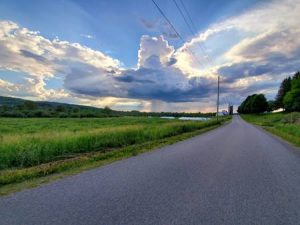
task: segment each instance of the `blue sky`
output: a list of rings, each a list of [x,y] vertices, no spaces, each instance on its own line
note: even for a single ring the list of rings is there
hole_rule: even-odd
[[[150,0],[128,0],[124,1],[118,0],[90,0],[86,1],[78,0],[58,0],[54,1],[48,0],[41,1],[37,0],[22,1],[16,0],[2,0],[0,3],[0,18],[6,20],[11,20],[28,29],[40,31],[43,36],[52,39],[56,37],[62,40],[66,40],[70,42],[77,42],[92,48],[106,52],[110,55],[119,59],[127,66],[134,66],[137,61],[137,55],[140,37],[145,34],[154,35],[161,35],[159,30],[150,30],[144,27],[141,21],[145,20],[151,23],[155,23],[162,19],[158,11]],[[225,5],[223,0],[209,0],[205,1],[193,0],[187,0],[185,4],[190,13],[198,32],[207,28],[210,24],[240,13],[252,7],[261,2],[257,0],[227,0]],[[172,0],[165,1],[157,1],[183,37],[187,39],[192,37],[184,21],[180,16]],[[181,40],[171,40],[171,43],[178,47],[182,44]],[[86,38],[87,35],[93,36],[93,38]]]
[[[129,109],[168,111],[214,111],[215,99],[215,78],[218,73],[223,77],[223,103],[233,102],[236,106],[250,92],[263,92],[270,98],[275,96],[280,79],[297,70],[299,43],[291,37],[290,32],[297,33],[296,23],[299,19],[295,10],[299,8],[299,1],[232,0],[228,1],[214,0],[186,0],[184,3],[195,25],[196,30],[195,35],[191,34],[172,0],[155,0],[159,5],[184,39],[184,43],[178,38],[174,37],[174,33],[157,10],[151,0],[102,1],[96,0],[83,1],[77,0],[62,0],[50,1],[30,0],[26,1],[10,0],[1,0],[0,5],[0,18],[3,37],[0,41],[0,46],[4,53],[0,54],[0,60],[5,57],[4,62],[0,62],[0,84],[2,88],[1,95],[20,97],[38,100],[52,100],[99,106],[108,106],[118,109],[131,110]],[[274,68],[279,59],[284,62],[289,58],[289,65],[285,68]],[[251,54],[252,48],[260,43],[256,57]],[[279,41],[290,43],[283,46],[278,45]],[[291,40],[286,39],[283,32],[287,34]],[[207,58],[213,59],[214,63],[210,63]],[[277,12],[281,12],[281,18],[278,18]],[[182,7],[180,0],[175,1]],[[195,56],[201,63],[194,61]],[[238,99],[235,92],[240,92]],[[288,48],[289,56],[284,48]],[[263,67],[263,72],[258,71]]]

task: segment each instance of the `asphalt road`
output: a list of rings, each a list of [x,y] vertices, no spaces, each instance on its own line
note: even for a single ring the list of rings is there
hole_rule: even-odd
[[[258,128],[246,123],[236,116],[231,123],[215,130],[182,142],[148,153],[124,160],[40,187],[0,198],[0,225],[12,224],[25,225],[67,224],[140,225],[148,224],[159,225],[177,224],[184,225],[200,224],[257,225],[296,225],[300,223],[300,151],[290,146]]]

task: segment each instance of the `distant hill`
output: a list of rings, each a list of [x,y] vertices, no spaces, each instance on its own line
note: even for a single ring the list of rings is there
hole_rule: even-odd
[[[165,112],[150,112],[128,111],[119,111],[113,110],[107,107],[103,108],[99,108],[87,106],[72,104],[54,102],[42,101],[32,101],[19,98],[14,98],[10,97],[0,96],[0,117],[20,117],[24,118],[29,117],[70,117],[74,118],[93,117],[107,117],[130,116],[171,116],[178,117],[187,116],[191,117],[206,116],[212,116],[216,113],[187,113]]]
[[[23,105],[26,102],[34,102],[38,107],[43,108],[49,108],[53,107],[62,106],[74,108],[74,107],[84,109],[99,109],[99,108],[88,106],[78,105],[74,104],[62,103],[57,102],[41,101],[32,101],[19,98],[15,98],[11,97],[0,96],[0,106],[6,105],[7,106],[11,106],[11,107]]]
[[[99,117],[117,116],[121,113],[110,109],[108,107],[104,108],[99,108],[87,106],[72,104],[54,102],[42,101],[33,101],[17,98],[10,97],[0,96],[0,116],[5,117]]]
[[[17,98],[8,97],[0,96],[0,106],[6,105],[7,106],[16,106],[22,104],[23,104],[23,103],[25,100]]]

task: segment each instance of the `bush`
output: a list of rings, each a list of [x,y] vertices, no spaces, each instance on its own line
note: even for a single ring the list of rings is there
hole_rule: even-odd
[[[282,118],[281,122],[285,123],[296,124],[294,123],[298,124],[300,121],[300,113],[298,112],[294,112],[292,113],[287,114]]]

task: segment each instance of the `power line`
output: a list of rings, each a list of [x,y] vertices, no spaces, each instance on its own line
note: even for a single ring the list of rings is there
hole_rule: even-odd
[[[171,27],[177,36],[184,42],[184,39],[182,37],[177,31],[173,25],[162,10],[154,0],[152,0],[153,4],[155,4],[155,5],[158,10],[168,23]]]
[[[182,11],[178,5],[176,1],[177,0],[173,0],[174,3],[184,20],[190,30],[192,34],[196,36],[196,28],[194,23],[190,15],[190,14],[186,8],[185,5],[182,0],[179,0],[181,3],[186,14],[190,21],[191,25],[188,23],[186,18],[182,12]],[[217,75],[217,119],[218,121],[219,108],[219,104],[220,86],[220,77],[218,73]],[[211,59],[211,58],[207,52],[205,45],[203,45],[203,49],[200,43],[199,45],[201,50],[204,54],[205,56],[207,53],[207,58],[209,62],[213,67],[215,63],[213,59]],[[193,27],[192,29],[190,28]],[[194,27],[194,31],[193,29]]]
[[[178,4],[176,0],[173,0],[174,3],[179,12],[183,18],[192,36],[196,36],[196,33],[193,28],[193,24],[192,22],[192,26],[191,26],[183,12]],[[200,46],[200,50],[202,51],[204,55],[206,54],[204,49],[203,49],[201,45],[198,46]],[[185,12],[187,12],[186,8],[184,6]],[[188,14],[188,16],[191,22],[191,18]],[[211,63],[210,61],[209,63]]]
[[[176,7],[180,13],[188,27],[192,35],[196,36],[196,30],[197,30],[195,25],[191,17],[189,12],[186,7],[183,1],[181,0],[179,0],[190,22],[190,24],[187,20],[182,11],[178,5],[176,1],[177,0],[173,0],[173,3],[174,1]],[[211,65],[212,66],[214,65],[214,61],[207,52],[206,46],[199,44],[200,50],[204,53],[202,54],[207,55],[207,60]]]
[[[180,2],[183,7],[183,8],[189,19],[193,28],[194,28],[194,32],[195,31],[197,30],[195,25],[192,19],[191,18],[191,17],[184,4],[182,0],[180,0]]]
[[[165,19],[173,30],[177,36],[181,39],[184,44],[185,42],[185,41],[181,35],[179,33],[171,22],[168,18],[163,11],[154,0],[152,0],[153,3],[156,7],[160,13]],[[191,49],[190,51],[187,47],[187,52],[188,50],[200,66],[202,64],[195,55],[195,54]]]
[[[188,27],[188,28],[192,35],[194,35],[193,29],[187,21],[187,20],[184,14],[177,3],[176,0],[173,0],[174,3],[176,7],[180,13]]]

